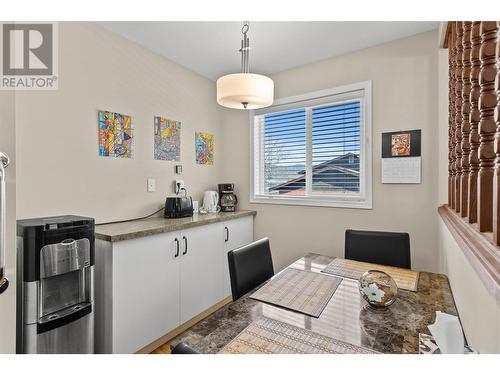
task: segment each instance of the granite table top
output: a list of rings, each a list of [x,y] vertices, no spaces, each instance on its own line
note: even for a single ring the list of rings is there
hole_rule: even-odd
[[[248,298],[253,291],[241,298],[221,308],[172,340],[172,346],[183,341],[202,353],[217,353],[252,322],[264,317],[278,320],[353,344],[372,349],[384,353],[401,353],[405,354],[418,353],[418,337],[420,332],[430,334],[426,326],[434,322],[436,310],[457,316],[457,311],[447,277],[442,274],[421,272],[417,292],[413,292],[400,289],[395,303],[383,312],[374,312],[361,297],[358,290],[357,280],[344,278],[320,316],[315,318],[274,306]],[[335,258],[311,253],[293,263],[290,267],[315,272],[319,272]]]
[[[106,241],[113,242],[126,240],[185,229],[203,225],[235,219],[247,216],[255,216],[257,211],[245,210],[238,210],[235,212],[223,212],[207,214],[195,214],[191,217],[172,219],[168,219],[161,217],[154,217],[146,219],[119,223],[96,225],[95,230],[95,238]]]

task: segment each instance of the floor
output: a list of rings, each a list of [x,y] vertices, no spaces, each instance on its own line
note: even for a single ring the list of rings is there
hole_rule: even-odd
[[[232,302],[232,296],[228,296],[217,303],[204,311],[174,330],[175,337],[170,337],[169,341],[157,348],[148,354],[171,354],[171,348],[172,344],[176,344],[174,341],[176,337],[177,337],[190,328],[205,318],[211,315],[223,307]],[[147,353],[146,351],[142,353]]]
[[[170,342],[168,342],[164,344],[156,349],[152,352],[149,354],[171,354],[171,346]]]

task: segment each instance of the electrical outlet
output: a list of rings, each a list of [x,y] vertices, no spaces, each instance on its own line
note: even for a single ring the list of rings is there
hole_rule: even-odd
[[[147,191],[150,192],[154,192],[156,189],[156,182],[154,178],[148,178],[147,181]]]
[[[182,180],[175,180],[175,193],[178,194],[180,193],[182,189],[185,189],[184,181]]]

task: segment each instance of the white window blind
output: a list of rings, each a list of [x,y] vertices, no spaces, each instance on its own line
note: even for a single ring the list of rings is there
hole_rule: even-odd
[[[360,182],[360,140],[361,136],[360,127],[360,100],[311,109],[312,110],[312,190],[314,194],[359,194]]]
[[[253,184],[251,202],[318,205],[371,208],[371,190],[370,111],[370,98],[371,84],[366,83],[354,85],[277,101],[272,107],[253,112],[251,118],[253,150]]]
[[[305,184],[299,180],[305,176],[306,154],[306,114],[304,109],[299,109],[290,111],[274,113],[264,115],[263,127],[264,135],[264,190],[265,194],[295,194]]]

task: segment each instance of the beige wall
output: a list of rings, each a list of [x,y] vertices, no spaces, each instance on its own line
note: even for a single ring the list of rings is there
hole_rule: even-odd
[[[15,291],[16,285],[16,240],[15,236],[16,230],[15,217],[16,203],[16,174],[15,143],[15,96],[13,91],[0,91],[0,150],[10,156],[11,162],[6,171],[6,225],[5,274],[10,282],[8,289],[0,296],[0,353],[15,353],[15,314],[16,296]]]
[[[183,164],[182,178],[195,199],[200,199],[204,190],[216,188],[222,174],[222,136],[221,113],[215,102],[215,87],[214,83],[92,23],[59,23],[59,91],[17,93],[18,197],[18,218],[72,213],[93,216],[98,221],[130,218],[149,213],[161,207],[167,194],[172,194],[175,164]],[[131,115],[134,126],[134,159],[98,157],[98,136],[97,113],[100,109]],[[181,144],[181,163],[153,160],[153,118],[156,114],[182,121]],[[194,131],[203,131],[215,134],[215,166],[195,165]],[[146,180],[149,176],[157,179],[156,193],[147,193]]]
[[[439,271],[448,276],[463,327],[469,344],[482,353],[500,353],[500,303],[495,300],[481,281],[442,220],[438,218],[439,258]],[[448,144],[448,51],[444,49],[439,49],[439,86],[438,90],[439,116],[439,150],[439,174],[438,178],[439,190],[439,205],[447,202],[448,157],[447,159]]]
[[[343,256],[345,228],[350,228],[409,232],[411,237],[412,264],[415,269],[437,271],[437,222],[435,214],[437,202],[437,102],[437,32],[429,32],[283,72],[272,77],[275,81],[277,99],[372,79],[373,87],[372,137],[373,143],[373,210],[288,206],[264,204],[249,204],[249,141],[248,118],[245,113],[227,110],[224,117],[224,130],[225,134],[224,155],[227,160],[224,169],[224,180],[235,182],[241,202],[241,207],[259,210],[255,222],[255,238],[266,236],[270,237],[276,268],[280,269],[310,251],[336,256]],[[402,129],[422,129],[422,185],[388,185],[380,183],[381,132]]]
[[[500,353],[500,305],[485,287],[474,270],[442,220],[439,219],[439,241],[441,272],[445,273],[448,277],[464,331],[469,344],[481,353]]]

